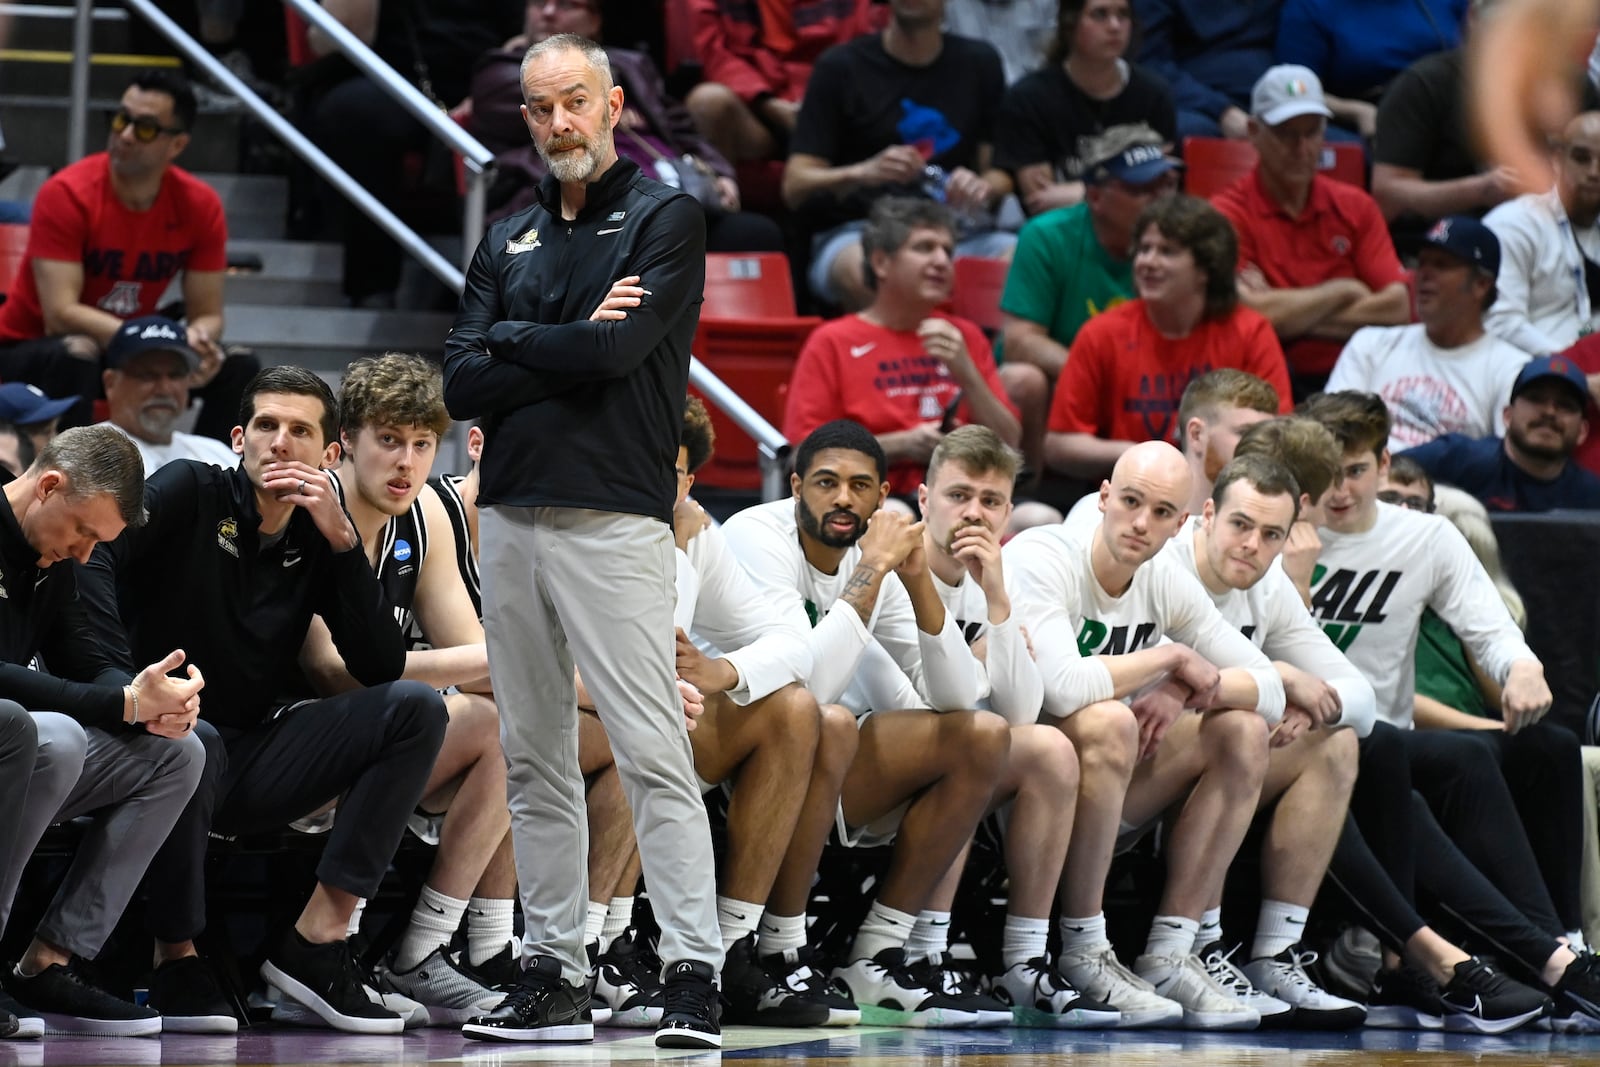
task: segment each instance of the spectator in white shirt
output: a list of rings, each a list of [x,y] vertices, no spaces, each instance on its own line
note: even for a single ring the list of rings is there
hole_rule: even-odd
[[[1483,317],[1494,301],[1501,256],[1499,241],[1484,224],[1467,216],[1450,216],[1430,228],[1418,256],[1415,282],[1420,323],[1393,327],[1370,327],[1357,331],[1341,353],[1327,384],[1327,392],[1354,390],[1379,394],[1390,409],[1389,451],[1419,446],[1449,432],[1477,437],[1498,436],[1504,429],[1504,411],[1515,380],[1529,354],[1486,332]]]
[[[132,439],[142,455],[147,475],[175,459],[191,459],[225,468],[234,467],[238,458],[230,447],[220,441],[175,430],[176,421],[188,409],[190,380],[201,364],[200,356],[187,344],[185,327],[160,315],[129,320],[118,329],[105,349],[103,383],[109,410],[109,421]]]
[[[1497,297],[1487,322],[1490,331],[1532,355],[1547,355],[1563,351],[1594,328],[1596,297],[1600,290],[1600,113],[1591,110],[1569,120],[1552,155],[1556,186],[1545,193],[1527,193],[1495,208],[1483,219],[1500,240],[1502,255]]]

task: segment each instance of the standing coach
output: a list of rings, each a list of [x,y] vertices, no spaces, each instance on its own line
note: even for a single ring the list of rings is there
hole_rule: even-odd
[[[662,928],[666,1004],[655,1043],[667,1047],[720,1048],[716,979],[722,956],[714,899],[714,859],[675,682],[673,513],[676,459],[690,355],[704,284],[704,216],[694,199],[647,177],[615,152],[612,133],[624,105],[602,48],[575,35],[557,35],[532,47],[522,63],[523,117],[548,171],[532,207],[491,227],[473,257],[458,315],[445,351],[445,396],[452,417],[485,420],[480,493],[483,612],[493,686],[501,705],[516,858],[527,929],[522,982],[493,1013],[468,1021],[466,1035],[493,1040],[567,1041],[592,1039],[584,944],[586,831],[573,666],[600,708],[632,809],[645,874]]]

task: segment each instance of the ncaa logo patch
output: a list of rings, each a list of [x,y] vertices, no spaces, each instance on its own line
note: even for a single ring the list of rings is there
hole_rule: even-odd
[[[412,549],[409,543],[403,539],[396,542],[392,554],[394,559],[401,562],[404,562],[410,559],[412,554]]]

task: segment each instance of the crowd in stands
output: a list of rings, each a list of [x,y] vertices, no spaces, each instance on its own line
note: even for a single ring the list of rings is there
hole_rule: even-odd
[[[713,520],[691,494],[717,447],[709,412],[691,397],[680,411],[671,642],[694,777],[728,832],[716,865],[721,967],[709,1025],[1116,1028],[1600,1030],[1600,751],[1552,692],[1494,540],[1491,513],[1599,510],[1600,91],[1551,146],[1554,187],[1514,196],[1515,176],[1478,160],[1464,131],[1462,44],[1495,0],[1067,0],[993,5],[963,0],[684,2],[704,80],[690,87],[623,35],[601,0],[326,0],[329,11],[495,151],[490,218],[522,225],[563,183],[550,152],[593,152],[605,135],[534,147],[526,49],[570,33],[601,45],[623,102],[609,140],[621,161],[695,198],[710,253],[787,252],[803,303],[829,315],[797,348],[778,428],[793,448],[785,496]],[[352,362],[339,385],[225,345],[226,222],[218,194],[177,165],[197,122],[194,91],[175,74],[134,77],[99,152],[53,175],[33,203],[27,250],[0,315],[0,934],[36,848],[54,823],[77,829],[65,880],[0,976],[0,1038],[237,1031],[239,996],[204,950],[212,841],[279,832],[326,834],[309,897],[262,948],[256,990],[275,1022],[370,1034],[434,1025],[492,1041],[578,1041],[593,1025],[672,1030],[671,982],[636,899],[654,842],[608,733],[630,717],[612,678],[577,677],[573,744],[587,815],[586,897],[540,919],[582,927],[585,961],[522,953],[517,918],[547,907],[538,813],[519,800],[541,738],[490,680],[495,571],[480,569],[479,458],[508,427],[492,416],[465,428],[469,470],[443,470],[454,365],[396,352]],[[314,34],[296,119],[379,200],[396,205],[427,132]],[[323,214],[344,245],[344,295],[353,307],[394,307],[402,257],[386,235],[333,195]],[[1118,856],[1158,838],[1165,869],[1143,943],[1111,940],[1107,883]],[[818,872],[861,855],[888,853],[860,924],[824,948],[811,925]],[[363,918],[408,834],[435,850],[396,939],[363,955]],[[133,903],[155,961],[142,1003],[86,971]],[[981,947],[974,964],[950,952],[968,859],[1004,868],[1004,915],[956,922]],[[1008,263],[990,329],[951,311],[963,257]],[[1184,193],[1189,138],[1229,140],[1247,162],[1208,199]],[[1329,174],[1335,141],[1371,159],[1371,185]],[[513,230],[508,256],[542,247],[538,229]],[[528,1023],[561,996],[571,1027]],[[638,277],[621,281],[624,307],[652,294]]]

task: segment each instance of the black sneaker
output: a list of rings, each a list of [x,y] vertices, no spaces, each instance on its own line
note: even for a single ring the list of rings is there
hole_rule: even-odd
[[[1440,998],[1445,1011],[1444,1026],[1446,1030],[1486,1034],[1500,1034],[1517,1028],[1544,1016],[1552,1010],[1553,1004],[1548,996],[1511,979],[1484,961],[1475,957],[1456,965],[1453,976],[1443,989]]]
[[[484,1040],[515,1042],[581,1042],[593,1040],[593,1023],[589,1008],[589,995],[584,986],[567,983],[562,976],[559,962],[552,957],[536,956],[498,1007],[492,1012],[469,1019],[462,1027],[463,1036]]]
[[[606,951],[597,955],[592,961],[590,986],[595,1004],[604,1006],[608,1026],[636,1029],[654,1029],[660,1025],[664,1009],[664,994],[660,974],[662,966],[649,944],[634,927],[630,927],[614,940]]]
[[[0,988],[0,1016],[9,1015],[16,1020],[17,1025],[6,1037],[14,1040],[43,1038],[45,1027],[43,1018],[36,1012],[32,1012],[25,1008]]]
[[[331,1028],[347,1032],[369,1034],[398,1034],[404,1030],[405,1018],[374,1002],[365,989],[366,978],[353,956],[348,942],[343,940],[321,944],[308,943],[292,926],[275,952],[261,964],[260,973],[264,980],[310,1011]]]
[[[521,974],[520,953],[513,951],[516,947],[513,942],[508,942],[501,951],[479,964],[468,964],[467,969],[471,972],[487,987],[507,991],[518,983]]]
[[[1443,1030],[1446,1009],[1437,984],[1428,974],[1404,963],[1400,968],[1393,970],[1380,970],[1374,978],[1373,990],[1369,999],[1365,1026],[1374,1028],[1410,1030]]]
[[[208,965],[197,955],[168,961],[157,967],[150,981],[148,1004],[162,1015],[164,1033],[237,1033],[238,1020],[229,1001],[216,982]]]
[[[6,967],[4,984],[7,991],[22,1004],[23,1012],[12,1012],[20,1019],[25,1016],[42,1018],[44,1031],[54,1034],[120,1037],[156,1036],[161,1033],[161,1017],[155,1010],[134,1005],[92,985],[73,969],[60,964],[53,964],[36,975],[24,977],[13,967]]]
[[[830,1013],[827,1005],[802,995],[779,981],[764,968],[756,953],[756,935],[752,933],[740,939],[728,948],[721,975],[721,991],[724,1020],[731,1024],[800,1028],[824,1025],[828,1022]]]
[[[1581,952],[1573,963],[1568,966],[1553,989],[1555,1005],[1551,1025],[1556,1029],[1565,1031],[1592,1032],[1600,1029],[1600,958],[1589,952]]]
[[[664,980],[663,1015],[655,1037],[656,1047],[701,1049],[721,1048],[720,1005],[715,975],[709,964],[687,960],[674,963],[667,969]]]
[[[971,1024],[973,1028],[993,1028],[1011,1026],[1014,1019],[1009,1006],[984,989],[983,979],[977,973],[958,967],[953,959],[944,953],[937,953],[924,959],[908,963],[907,970],[925,988],[942,994],[976,1015],[976,1021]]]
[[[828,1009],[828,1019],[821,1025],[841,1027],[859,1025],[862,1012],[845,986],[833,978],[827,969],[819,963],[815,949],[808,947],[796,950],[786,950],[760,957],[761,964],[777,983],[785,987],[797,996],[820,1004]]]

